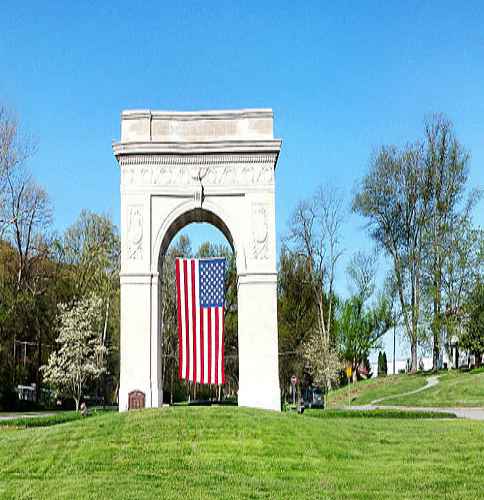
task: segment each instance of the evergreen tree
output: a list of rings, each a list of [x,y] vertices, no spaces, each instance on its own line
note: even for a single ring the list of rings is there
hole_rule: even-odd
[[[382,373],[385,377],[387,375],[388,371],[387,359],[386,352],[383,352],[382,359]]]

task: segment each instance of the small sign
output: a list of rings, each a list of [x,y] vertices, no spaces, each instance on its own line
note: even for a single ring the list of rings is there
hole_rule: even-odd
[[[348,378],[351,378],[352,374],[352,367],[350,366],[349,365],[346,369],[346,374]]]
[[[136,390],[131,392],[130,392],[128,396],[128,410],[138,409],[142,409],[145,408],[145,395],[142,391]]]

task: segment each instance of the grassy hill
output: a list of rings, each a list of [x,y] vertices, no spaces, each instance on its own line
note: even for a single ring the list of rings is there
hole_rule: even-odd
[[[359,405],[368,404],[375,400],[383,397],[396,395],[414,390],[425,386],[427,382],[427,376],[419,374],[414,375],[399,375],[384,377],[379,377],[361,381],[351,385],[350,391],[351,397],[351,404]],[[348,387],[344,387],[328,393],[328,406],[334,408],[342,407],[348,405]]]
[[[437,407],[484,407],[484,370],[474,370],[469,372],[451,371],[440,372],[438,376],[439,382],[436,386],[416,394],[388,399],[377,403],[381,405],[422,406]],[[424,374],[408,375],[404,374],[361,381],[351,386],[351,401],[353,405],[368,404],[377,399],[390,396],[396,396],[425,386],[430,374]],[[328,406],[336,408],[348,405],[348,389],[347,387],[328,393]]]
[[[439,384],[420,393],[401,397],[382,402],[382,404],[413,406],[446,407],[484,407],[484,370],[475,370],[468,372],[452,371],[439,374]]]
[[[484,426],[479,422],[446,419],[342,418],[330,412],[328,418],[312,418],[325,412],[300,415],[235,408],[199,407],[177,407],[169,409],[107,414],[48,427],[23,429],[0,427],[0,498],[134,498],[278,498],[422,498],[423,491],[425,498],[476,498],[484,496],[484,475],[475,473],[484,468]]]

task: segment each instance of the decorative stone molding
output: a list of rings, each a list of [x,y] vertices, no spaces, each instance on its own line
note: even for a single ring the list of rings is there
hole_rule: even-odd
[[[119,157],[119,162],[121,166],[130,165],[193,165],[198,168],[202,165],[234,164],[256,164],[267,163],[274,164],[277,158],[277,153],[265,153],[261,154],[225,154],[187,155],[147,154],[125,155]]]
[[[128,243],[127,250],[127,255],[130,260],[141,260],[143,257],[143,249],[142,245],[143,235],[143,207],[140,205],[132,205],[128,207],[127,216],[127,231],[128,235],[127,242]]]
[[[269,258],[269,243],[268,206],[264,203],[252,203],[251,210],[252,231],[251,252],[252,258],[258,260],[265,260]]]
[[[276,154],[269,153],[253,155],[133,155],[119,157],[119,162],[121,166],[123,186],[159,186],[170,185],[187,186],[199,184],[201,167],[203,167],[203,184],[215,186],[222,185],[272,185],[274,181],[274,166],[277,158]]]

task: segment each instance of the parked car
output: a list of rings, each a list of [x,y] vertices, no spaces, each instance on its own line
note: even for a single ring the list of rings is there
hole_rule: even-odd
[[[320,387],[310,386],[303,390],[304,407],[309,408],[313,408],[324,409],[324,394]]]

